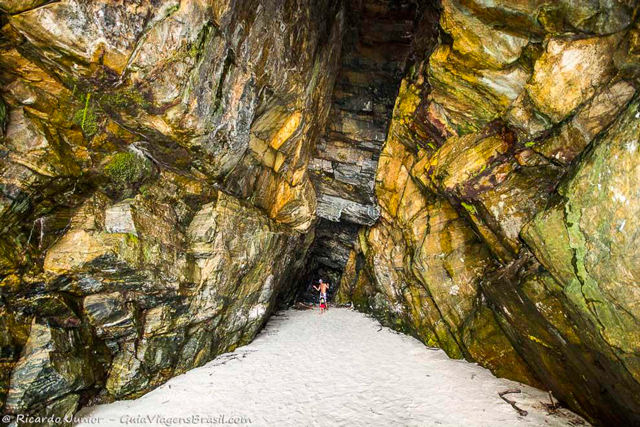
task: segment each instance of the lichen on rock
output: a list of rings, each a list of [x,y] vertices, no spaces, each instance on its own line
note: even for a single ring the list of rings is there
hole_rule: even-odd
[[[382,219],[361,231],[358,247],[348,258],[338,294],[341,302],[351,301],[357,309],[371,313],[383,323],[445,350],[451,356],[476,361],[499,375],[541,386],[598,425],[624,425],[638,423],[637,343],[638,317],[634,310],[634,271],[630,241],[635,234],[633,200],[637,131],[637,74],[632,71],[633,30],[628,32],[636,6],[628,2],[517,2],[454,0],[443,2],[438,43],[423,55],[416,51],[415,62],[404,77],[378,164],[375,188]],[[353,269],[358,255],[364,260],[359,268]]]
[[[559,401],[601,426],[640,424],[640,321],[636,254],[638,175],[640,36],[637,1],[465,0],[419,1],[253,0],[153,2],[0,0],[0,315],[0,399],[5,413],[70,414],[86,403],[138,397],[173,377],[252,340],[277,308],[313,294],[302,289],[320,276],[331,282],[330,296],[455,357],[477,362],[498,375],[550,390]]]
[[[316,196],[307,171],[314,139],[324,127],[344,23],[342,5],[330,0],[265,5],[260,2],[166,2],[159,6],[143,1],[124,5],[107,0],[89,4],[67,0],[60,2],[0,2],[3,28],[0,126],[3,146],[0,156],[0,294],[2,300],[0,394],[6,414],[29,413],[70,414],[85,402],[135,397],[147,392],[172,377],[252,340],[277,306],[291,296],[313,237],[316,214]],[[270,155],[261,157],[251,147],[252,139],[265,141]]]

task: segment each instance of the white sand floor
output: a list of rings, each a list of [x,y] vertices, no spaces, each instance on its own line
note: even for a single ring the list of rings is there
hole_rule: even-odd
[[[254,342],[231,353],[222,355],[206,365],[174,378],[162,386],[138,399],[82,409],[77,415],[93,417],[94,424],[81,422],[80,426],[119,426],[126,425],[147,426],[226,425],[269,426],[440,426],[463,427],[574,426],[588,424],[565,409],[550,413],[543,404],[550,402],[547,393],[525,385],[494,377],[489,371],[468,362],[449,359],[443,351],[428,348],[414,338],[393,332],[362,314],[348,309],[334,308],[322,316],[316,311],[284,311],[273,317]],[[519,389],[522,393],[505,395],[529,414],[522,416],[497,394],[510,389]],[[221,424],[230,420],[236,424]]]

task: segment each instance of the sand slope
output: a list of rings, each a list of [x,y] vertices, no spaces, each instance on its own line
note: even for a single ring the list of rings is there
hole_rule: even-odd
[[[540,402],[548,402],[547,393],[510,381],[496,378],[488,371],[474,364],[450,359],[441,351],[427,348],[417,340],[381,327],[373,320],[350,309],[334,309],[321,316],[315,311],[286,311],[273,318],[254,342],[231,353],[223,355],[206,365],[171,380],[161,387],[139,399],[83,409],[77,415],[103,418],[99,425],[137,425],[154,426],[177,425],[217,425],[234,418],[237,425],[264,426],[472,426],[476,427],[555,426],[588,425],[567,410],[551,415]],[[523,418],[497,394],[514,387],[523,393],[506,395],[529,414]]]

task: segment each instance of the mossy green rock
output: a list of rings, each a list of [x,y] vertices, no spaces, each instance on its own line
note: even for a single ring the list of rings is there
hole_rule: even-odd
[[[87,94],[84,96],[83,107],[77,110],[73,116],[72,122],[80,127],[85,136],[90,137],[96,134],[99,129],[99,122],[98,124],[99,117],[93,102],[91,100],[91,94]]]
[[[640,133],[638,102],[636,99],[600,139],[598,145],[580,166],[576,174],[560,188],[566,200],[547,212],[540,213],[526,231],[524,237],[538,257],[559,284],[569,310],[589,325],[582,333],[588,335],[590,347],[601,353],[609,371],[634,394],[640,377],[638,356],[640,337],[638,302],[634,292],[640,272],[635,261],[633,237],[639,211],[633,193],[638,185],[635,171],[638,166],[637,143]],[[613,381],[609,387],[617,387]]]
[[[151,161],[140,152],[130,151],[115,154],[104,167],[104,174],[115,183],[119,185],[128,186],[132,186],[140,183],[153,172],[153,167]]]
[[[567,199],[564,209],[564,218],[556,217],[565,223],[556,226],[565,227],[569,245],[575,253],[574,277],[585,287],[597,289],[602,298],[622,310],[619,314],[623,319],[631,318],[622,322],[632,321],[624,331],[617,324],[603,325],[603,337],[628,352],[633,350],[633,340],[629,341],[621,336],[616,337],[616,333],[633,334],[632,325],[638,314],[634,308],[637,304],[633,296],[626,293],[629,287],[634,287],[638,273],[632,250],[632,239],[637,210],[633,192],[636,185],[634,172],[637,161],[637,142],[640,129],[637,122],[638,102],[634,101],[617,120],[613,126],[601,139],[598,146],[581,166],[575,176],[561,188],[561,192]],[[541,220],[532,225],[530,233],[540,233],[557,223]],[[571,285],[565,276],[557,278],[566,286]],[[534,250],[547,254],[539,245],[535,245]],[[553,258],[548,261],[553,266]],[[604,207],[603,211],[595,207]],[[592,312],[597,316],[597,310]]]

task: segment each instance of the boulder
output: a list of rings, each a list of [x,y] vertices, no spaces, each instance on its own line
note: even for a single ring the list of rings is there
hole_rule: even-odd
[[[9,389],[11,373],[29,337],[30,318],[3,308],[0,311],[0,345],[3,350],[2,356],[0,359],[0,400],[4,402]]]
[[[480,19],[494,26],[507,27],[511,32],[541,34],[545,32],[562,32],[570,30],[576,30],[586,33],[609,34],[623,30],[630,24],[634,4],[630,1],[591,0],[585,1],[562,0],[558,1],[546,0],[460,0],[460,2],[474,12]]]
[[[468,63],[448,45],[440,45],[431,56],[429,62],[429,78],[433,88],[430,98],[444,109],[447,119],[454,127],[458,134],[470,133],[479,130],[493,120],[504,114],[523,92],[530,75],[527,70],[517,64],[499,70],[479,68],[474,63]]]
[[[534,145],[534,150],[548,158],[566,165],[572,162],[603,130],[607,128],[635,94],[635,90],[632,85],[624,81],[619,81],[603,87],[595,96],[584,105],[580,107],[574,116],[557,130],[556,134]]]
[[[638,184],[634,181],[637,161],[637,142],[640,129],[637,118],[638,104],[637,100],[629,105],[607,132],[600,137],[599,144],[580,166],[575,175],[563,184],[560,190],[566,201],[540,213],[524,232],[523,236],[536,256],[559,283],[572,309],[591,321],[598,337],[599,346],[616,354],[617,363],[623,364],[631,377],[638,379],[638,362],[635,357],[639,333],[637,303],[633,290],[636,286],[638,273],[631,249],[635,227],[636,207],[633,195]]]
[[[98,336],[104,338],[118,338],[135,333],[136,326],[134,317],[130,307],[128,307],[124,298],[121,293],[113,292],[114,293],[90,295],[84,298],[83,307],[86,314],[91,325],[96,328]]]
[[[598,88],[609,81],[614,74],[613,53],[620,40],[620,36],[614,35],[609,37],[571,38],[552,38],[548,40],[546,50],[536,63],[531,82],[527,84],[526,89],[537,109],[548,117],[555,123],[562,121],[579,106],[594,96]]]
[[[11,375],[11,381],[6,402],[5,410],[10,413],[25,413],[27,409],[36,404],[61,397],[67,394],[98,385],[101,380],[101,370],[92,354],[92,350],[79,329],[63,329],[40,324],[34,320],[31,326],[29,338]]]
[[[150,1],[139,2],[124,9],[108,1],[101,1],[89,4],[73,0],[66,0],[11,16],[11,26],[28,38],[43,59],[59,67],[62,72],[70,74],[75,77],[88,76],[100,62],[118,73],[122,72],[135,48],[136,42],[146,29],[146,25],[156,22],[166,16],[177,3],[172,1],[155,11]],[[73,67],[71,63],[80,65]]]
[[[464,57],[470,59],[477,68],[505,68],[518,60],[529,42],[529,38],[500,31],[487,25],[467,10],[463,9],[457,0],[444,0],[443,5],[444,10],[441,19],[441,27],[453,37],[453,49]]]

